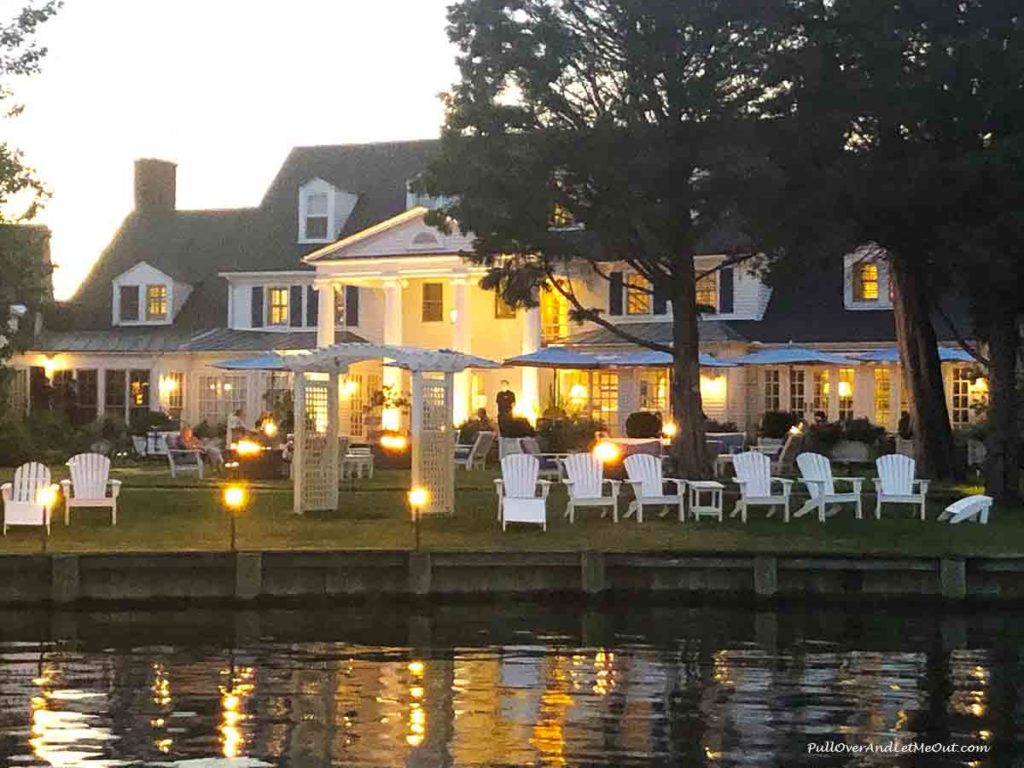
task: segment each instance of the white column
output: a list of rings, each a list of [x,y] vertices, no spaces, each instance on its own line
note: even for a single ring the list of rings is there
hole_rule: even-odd
[[[539,378],[537,368],[522,368],[521,392],[517,400],[517,406],[532,422],[539,413]],[[521,350],[522,354],[533,353],[541,348],[541,323],[539,307],[531,307],[524,312],[524,321]]]
[[[452,346],[453,350],[471,353],[471,329],[472,325],[469,278],[465,276],[459,276],[452,280],[454,307]],[[463,370],[454,375],[453,407],[452,414],[453,422],[456,426],[464,422],[472,412],[470,399],[471,395],[471,374],[469,370]]]
[[[402,286],[397,277],[389,277],[384,280],[384,318],[383,343],[390,345],[401,345],[403,341],[403,327]],[[402,370],[391,366],[384,366],[382,378],[383,384],[396,392],[401,393],[402,389]],[[390,413],[384,412],[382,416],[382,427],[386,430],[396,430],[400,428],[401,417],[399,413]]]
[[[101,420],[105,417],[106,401],[106,369],[101,366],[97,370],[97,418]],[[26,387],[26,392],[28,391]]]
[[[334,287],[331,282],[316,282],[315,287],[318,292],[318,313],[317,346],[322,347],[332,346],[335,342],[335,329],[336,325]]]

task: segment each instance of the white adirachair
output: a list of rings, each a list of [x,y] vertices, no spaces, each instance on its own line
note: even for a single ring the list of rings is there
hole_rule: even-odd
[[[733,481],[739,485],[740,495],[731,516],[740,514],[743,522],[747,522],[748,509],[754,506],[783,507],[784,521],[789,522],[789,504],[793,480],[771,476],[771,459],[766,455],[756,450],[734,455],[733,463],[736,476]],[[773,485],[779,486],[779,494],[774,493]],[[774,510],[770,509],[768,516],[772,515]]]
[[[110,459],[98,453],[82,453],[74,456],[67,462],[70,472],[70,479],[62,480],[61,485],[65,502],[65,525],[69,524],[71,507],[105,507],[111,509],[111,525],[117,525],[117,501],[122,481],[109,479]]]
[[[992,497],[978,494],[965,497],[948,506],[938,517],[938,521],[942,522],[947,521],[951,524],[956,524],[968,521],[974,521],[980,524],[987,524],[992,505],[994,501]]]
[[[817,508],[820,523],[825,522],[827,505],[850,503],[855,505],[857,519],[863,519],[861,498],[863,478],[857,477],[833,477],[830,461],[825,456],[815,453],[802,453],[795,459],[801,474],[801,481],[807,488],[810,497],[806,503],[794,513],[794,517],[800,517]],[[849,489],[841,493],[836,490],[836,482],[849,484]]]
[[[498,516],[501,521],[503,532],[509,522],[516,522],[538,524],[546,531],[546,502],[552,482],[539,479],[539,460],[530,454],[510,454],[501,460],[502,478],[494,480],[498,497]],[[541,495],[536,496],[539,488]]]
[[[611,507],[613,522],[618,522],[618,498],[621,482],[603,477],[603,464],[595,457],[589,453],[578,453],[565,456],[562,461],[566,477],[563,481],[569,496],[565,514],[573,523],[575,518],[575,509],[583,507]],[[610,489],[610,495],[604,495],[605,486]],[[608,512],[602,511],[603,518]]]
[[[625,517],[629,517],[635,514],[638,522],[643,523],[643,506],[656,505],[663,507],[662,516],[667,514],[668,506],[676,506],[678,510],[678,518],[682,523],[685,519],[685,498],[686,480],[663,478],[661,458],[648,454],[637,453],[627,457],[624,462],[628,477],[627,483],[632,487],[635,498],[629,505]],[[665,485],[672,485],[672,490],[666,494]]]
[[[3,534],[5,535],[9,526],[21,525],[25,526],[44,525],[49,533],[52,510],[39,501],[40,492],[51,486],[51,477],[49,469],[45,465],[35,462],[29,462],[17,468],[12,482],[0,485],[0,495],[3,499],[4,511]]]
[[[486,460],[494,441],[495,433],[491,431],[478,431],[475,436],[474,443],[465,450],[465,446],[456,446],[456,452],[454,460],[456,467],[461,467],[466,470],[486,468]],[[464,449],[460,455],[460,448]]]
[[[899,454],[889,454],[878,458],[876,462],[877,478],[873,479],[876,489],[876,499],[875,518],[881,519],[882,504],[886,503],[911,504],[919,506],[921,521],[926,520],[926,499],[929,480],[915,479],[916,465],[915,459]]]

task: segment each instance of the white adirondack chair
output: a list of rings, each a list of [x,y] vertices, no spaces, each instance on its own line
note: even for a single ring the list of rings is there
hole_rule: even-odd
[[[539,461],[539,468],[540,478],[561,480],[563,471],[561,460],[568,454],[560,453],[542,453],[538,439],[534,437],[526,437],[518,439],[522,453],[535,456]]]
[[[876,499],[875,518],[881,519],[882,504],[887,503],[914,504],[919,506],[921,521],[926,520],[926,499],[929,481],[925,480],[915,479],[916,463],[914,459],[900,454],[889,454],[878,458],[875,463],[878,477],[873,479],[876,489]]]
[[[680,522],[685,521],[685,498],[686,480],[663,478],[661,457],[637,453],[626,457],[624,463],[628,476],[627,482],[632,487],[635,499],[629,504],[625,517],[635,515],[639,524],[643,522],[643,506],[658,505],[664,507],[660,516],[666,516],[670,505],[677,507]],[[664,487],[669,483],[674,489],[667,494]]]
[[[98,453],[83,453],[73,456],[67,463],[72,478],[60,481],[65,502],[65,525],[69,525],[70,511],[71,507],[110,507],[112,526],[117,524],[117,501],[122,481],[109,479],[110,459]]]
[[[539,462],[536,457],[526,454],[511,454],[501,460],[502,478],[494,480],[498,497],[498,516],[502,524],[502,531],[506,530],[507,522],[539,523],[546,532],[546,502],[552,482],[538,478]],[[537,496],[538,487],[542,496]]]
[[[972,520],[984,525],[988,522],[989,514],[994,501],[991,497],[983,495],[972,495],[963,498],[948,506],[938,517],[938,521],[948,521],[951,525]]]
[[[507,456],[522,453],[524,452],[521,445],[519,438],[502,437],[499,437],[499,460],[503,459]]]
[[[733,461],[736,476],[733,481],[739,485],[740,496],[731,515],[733,517],[740,513],[743,523],[747,522],[748,508],[756,506],[766,506],[771,508],[768,513],[769,518],[774,513],[774,506],[783,506],[784,521],[789,523],[789,509],[790,497],[793,481],[788,479],[771,476],[771,458],[760,451],[749,451],[734,456]],[[773,483],[780,487],[780,494],[773,494]]]
[[[39,501],[40,492],[44,489],[51,487],[51,477],[49,469],[44,465],[33,461],[20,466],[16,471],[12,482],[3,484],[0,489],[4,507],[3,536],[9,526],[22,525],[45,525],[49,534],[52,511]]]
[[[566,476],[563,481],[567,488],[568,500],[565,515],[570,518],[570,523],[574,522],[576,508],[589,507],[611,507],[613,522],[618,523],[618,499],[621,482],[616,480],[603,478],[603,464],[590,453],[578,453],[563,457],[562,462]],[[610,495],[604,495],[605,486],[610,488]],[[607,511],[602,511],[602,517],[606,516]]]
[[[204,471],[202,450],[193,449],[168,447],[167,456],[170,473],[172,478],[176,478],[179,472],[195,472],[198,478],[202,479]]]
[[[493,431],[478,431],[476,435],[473,444],[469,446],[455,446],[455,465],[467,470],[474,469],[485,469],[487,456],[493,443],[495,435]]]
[[[862,519],[862,507],[861,494],[864,477],[833,477],[830,461],[825,456],[815,453],[802,453],[795,459],[801,474],[801,481],[807,488],[810,498],[801,508],[794,513],[794,517],[800,517],[817,508],[820,523],[826,520],[826,507],[831,504],[855,503],[857,519]],[[836,482],[850,483],[851,490],[844,492],[836,492]]]

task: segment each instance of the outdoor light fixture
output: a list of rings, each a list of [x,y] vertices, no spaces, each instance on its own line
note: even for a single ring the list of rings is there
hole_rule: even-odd
[[[407,498],[411,512],[414,529],[414,545],[415,551],[419,551],[421,538],[420,529],[420,519],[423,508],[429,504],[430,500],[430,494],[428,488],[421,486],[415,486],[407,493]]]
[[[603,464],[616,463],[621,457],[621,450],[619,446],[614,443],[607,441],[603,441],[596,444],[593,450],[593,455]]]
[[[838,393],[841,398],[848,398],[852,396],[852,385],[847,381],[840,381],[838,384]]]
[[[346,379],[342,386],[342,393],[343,397],[350,398],[355,395],[358,390],[358,382],[353,379]]]
[[[249,496],[246,486],[239,484],[230,484],[223,489],[222,496],[222,501],[229,514],[230,520],[230,547],[232,552],[236,552],[236,518],[244,509],[247,505]]]
[[[793,424],[787,432],[792,435],[797,435],[802,434],[803,430],[800,424]]]
[[[673,422],[669,421],[664,423],[662,427],[662,435],[666,438],[671,439],[678,434],[678,426]]]
[[[263,423],[262,428],[263,433],[268,437],[271,438],[275,437],[279,431],[278,425],[272,420],[268,420]]]
[[[569,395],[570,399],[576,401],[581,401],[587,399],[587,390],[585,385],[577,383],[570,388]]]
[[[390,452],[403,452],[408,446],[408,440],[404,435],[396,434],[391,434],[385,433],[380,438],[380,443],[381,447]]]
[[[60,368],[55,358],[49,356],[45,356],[43,366],[45,377],[52,382],[55,372],[60,369]]]

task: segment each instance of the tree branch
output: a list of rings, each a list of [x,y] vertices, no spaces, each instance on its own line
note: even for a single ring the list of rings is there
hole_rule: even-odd
[[[952,320],[940,305],[937,300],[933,300],[932,305],[936,312],[953,335],[959,346],[981,364],[987,368],[990,366],[989,360],[982,355],[978,350],[970,345],[962,334],[955,326]]]

